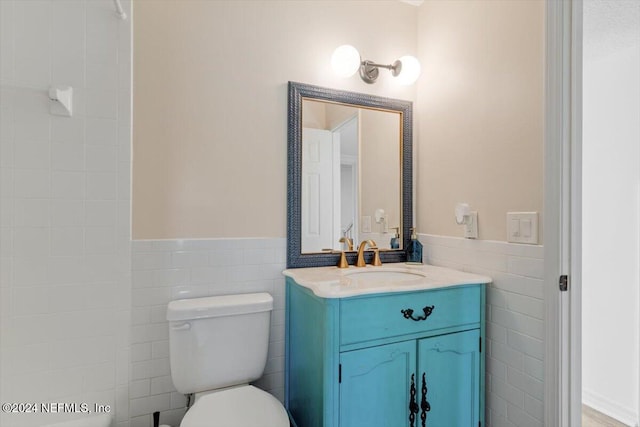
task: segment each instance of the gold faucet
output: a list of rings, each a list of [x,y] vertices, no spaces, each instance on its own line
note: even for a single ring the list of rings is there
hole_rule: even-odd
[[[344,236],[340,238],[339,243],[347,243],[347,250],[349,251],[353,251],[353,239]]]
[[[374,259],[372,265],[381,267],[382,263],[379,256],[379,251],[376,242],[372,240],[368,240],[361,242],[358,248],[356,267],[363,267],[367,265],[364,259],[364,251],[366,246],[368,245],[370,249],[374,251]]]

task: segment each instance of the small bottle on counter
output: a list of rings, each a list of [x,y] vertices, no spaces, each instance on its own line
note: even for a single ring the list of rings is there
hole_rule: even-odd
[[[391,238],[390,243],[390,248],[393,249],[399,249],[399,227],[393,227],[392,229],[396,230],[395,231],[395,233],[393,237]]]
[[[407,263],[422,264],[422,255],[423,245],[418,241],[416,232],[416,228],[411,228],[411,239],[408,245],[407,252]]]

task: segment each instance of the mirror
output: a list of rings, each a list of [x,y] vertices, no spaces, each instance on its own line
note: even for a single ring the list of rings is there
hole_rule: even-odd
[[[303,254],[334,250],[352,250],[363,240],[375,240],[379,249],[392,249],[391,239],[401,227],[400,169],[401,113],[397,111],[380,110],[312,99],[302,98],[302,148],[301,239],[301,250]],[[402,247],[397,238],[396,248]]]
[[[412,102],[324,88],[289,81],[288,142],[288,211],[287,264],[289,268],[315,266],[336,265],[339,255],[331,251],[353,249],[346,254],[350,264],[355,263],[357,246],[363,240],[375,240],[383,262],[400,262],[406,259],[404,249],[409,239],[412,216]],[[391,243],[398,227],[400,237],[396,246]]]

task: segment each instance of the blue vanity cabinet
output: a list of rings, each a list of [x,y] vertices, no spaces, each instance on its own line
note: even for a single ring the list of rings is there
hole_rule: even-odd
[[[418,341],[418,371],[416,385],[419,406],[425,401],[430,410],[426,414],[426,426],[478,426],[481,421],[480,413],[481,393],[481,386],[480,381],[483,377],[480,346],[480,329],[471,330],[422,339]],[[421,417],[423,412],[422,407],[420,411]]]
[[[287,276],[285,403],[298,427],[476,427],[484,424],[484,357],[483,353],[485,289],[483,284],[458,286],[418,291],[373,294],[342,298],[321,298]]]
[[[341,376],[339,380],[340,406],[339,425],[344,427],[349,426],[355,427],[368,426],[405,426],[409,417],[410,388],[406,386],[415,375],[416,359],[416,350],[415,341],[405,341],[398,343],[394,343],[363,349],[344,352],[340,354],[340,364]]]

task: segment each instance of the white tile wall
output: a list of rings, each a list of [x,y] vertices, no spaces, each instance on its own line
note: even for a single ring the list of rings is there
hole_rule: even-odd
[[[168,324],[165,319],[167,302],[176,299],[238,293],[269,292],[274,298],[268,359],[264,376],[255,384],[270,392],[282,401],[284,393],[284,278],[281,273],[285,269],[286,240],[282,238],[268,239],[157,240],[153,241],[133,241],[132,260],[132,327],[130,401],[131,427],[148,427],[151,422],[151,414],[155,411],[161,411],[161,422],[177,426],[184,414],[185,398],[176,392],[171,381],[169,359]]]
[[[0,345],[0,402],[18,401],[95,402],[113,406],[114,426],[129,426],[129,347],[131,299],[130,208],[130,140],[131,20],[122,21],[116,17],[112,0],[1,0],[0,5]],[[74,86],[74,115],[70,118],[50,115],[47,89],[51,84]],[[72,414],[14,415],[0,414],[0,424],[4,427],[36,426],[78,416]],[[131,2],[123,0],[123,7],[129,11]]]
[[[493,283],[487,288],[487,333],[488,343],[486,357],[486,405],[487,425],[493,427],[542,427],[544,418],[543,397],[544,312],[543,287],[543,246],[537,246],[428,235],[419,235],[424,247],[425,261],[431,264],[445,266],[465,271],[487,275],[493,278]]]

